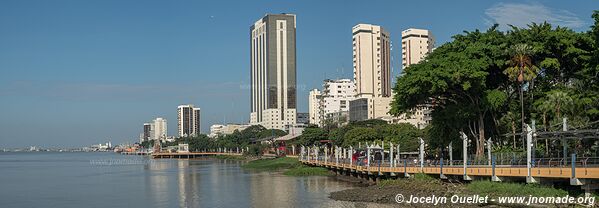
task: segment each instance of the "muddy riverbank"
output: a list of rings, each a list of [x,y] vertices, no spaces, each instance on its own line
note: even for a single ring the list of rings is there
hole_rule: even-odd
[[[430,196],[445,197],[449,198],[454,195],[463,195],[467,194],[467,190],[462,184],[449,182],[443,182],[439,180],[427,177],[419,177],[396,180],[388,180],[380,181],[377,185],[374,182],[343,176],[338,179],[358,184],[359,187],[331,193],[329,197],[335,200],[358,202],[365,202],[381,204],[391,204],[407,206],[431,206],[431,204],[407,204],[410,196],[419,197],[426,197]],[[398,204],[395,197],[400,193],[404,198],[402,203]],[[448,207],[456,207],[450,203],[448,204],[438,204],[435,206]],[[479,207],[479,205],[473,205],[463,204],[459,207]]]

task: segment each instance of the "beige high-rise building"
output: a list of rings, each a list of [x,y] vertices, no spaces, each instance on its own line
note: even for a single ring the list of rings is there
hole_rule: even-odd
[[[412,64],[415,64],[423,60],[425,56],[429,53],[433,51],[435,43],[435,39],[431,32],[427,30],[411,28],[406,30],[402,31],[402,68],[405,68]]]
[[[406,30],[402,31],[402,68],[404,69],[412,64],[420,63],[427,55],[433,51],[435,44],[435,40],[433,35],[429,30],[411,28]],[[402,114],[398,116],[390,118],[390,123],[409,123],[419,128],[423,128],[430,124],[431,118],[431,110],[430,105],[422,105],[411,110],[411,114]]]
[[[196,108],[191,103],[186,105],[182,105],[178,106],[178,135],[181,137],[200,135],[200,108]]]
[[[354,79],[356,86],[356,93],[357,97],[391,97],[391,77],[390,46],[390,38],[389,33],[379,26],[368,24],[358,24],[352,28],[353,38],[352,37],[353,47],[353,63]]]
[[[318,89],[314,89],[309,92],[309,99],[308,97],[309,107],[309,123],[312,124],[321,125],[322,114],[321,109],[321,93]]]
[[[254,23],[250,28],[250,37],[251,85],[250,89],[251,99],[251,104],[250,123],[253,125],[261,125],[269,129],[284,129],[288,126],[292,126],[296,124],[296,36],[296,16],[293,14],[268,14]]]
[[[368,24],[358,24],[352,28],[354,79],[356,92],[355,97],[356,99],[349,102],[349,119],[354,121],[358,120],[373,119],[388,116],[389,103],[392,98],[391,83],[390,38],[390,34],[380,26]]]
[[[157,118],[153,120],[152,125],[152,129],[153,139],[162,141],[166,140],[167,136],[167,123],[166,119],[162,118]]]

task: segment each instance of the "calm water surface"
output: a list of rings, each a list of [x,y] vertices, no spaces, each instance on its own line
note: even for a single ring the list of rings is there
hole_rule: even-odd
[[[275,173],[247,171],[240,168],[242,162],[212,159],[180,160],[169,159],[153,160],[143,156],[128,156],[111,153],[48,153],[44,152],[26,153],[0,153],[0,207],[372,207],[378,205],[335,201],[328,198],[330,192],[351,188],[351,184],[328,177],[290,177]]]

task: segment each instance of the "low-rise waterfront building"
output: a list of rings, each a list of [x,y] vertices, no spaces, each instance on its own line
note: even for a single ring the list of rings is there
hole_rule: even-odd
[[[207,136],[214,138],[219,137],[217,136],[228,135],[233,133],[236,131],[241,131],[251,126],[252,125],[246,124],[231,124],[223,125],[219,124],[215,124],[210,127],[210,134]]]

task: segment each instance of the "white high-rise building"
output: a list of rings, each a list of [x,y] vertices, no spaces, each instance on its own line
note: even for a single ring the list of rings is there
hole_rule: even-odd
[[[309,104],[309,123],[312,124],[321,125],[321,120],[322,116],[321,109],[321,93],[318,89],[314,89],[309,92],[309,96],[308,100]]]
[[[296,16],[293,14],[269,14],[254,23],[250,28],[250,37],[251,85],[250,89],[251,99],[251,105],[250,122],[253,126],[258,124],[270,129],[285,129],[286,126],[292,126],[296,124],[296,35]]]
[[[167,133],[167,123],[166,119],[162,118],[157,118],[153,120],[152,125],[152,135],[153,139],[162,141],[166,140],[168,134]]]
[[[186,105],[182,105],[178,106],[178,135],[181,137],[200,135],[200,108],[196,108],[191,103]]]
[[[358,97],[391,97],[391,77],[390,46],[390,38],[389,33],[379,26],[368,24],[358,24],[352,28],[353,38],[353,63],[354,79],[356,87],[356,93]]]
[[[349,102],[355,99],[356,93],[356,88],[355,84],[352,80],[348,79],[342,79],[334,80],[329,79],[325,80],[324,79],[323,88],[321,112],[323,113],[325,119],[333,119],[337,120],[342,119],[338,117],[345,115],[348,115],[349,110]]]
[[[402,31],[402,67],[405,68],[412,64],[415,64],[423,60],[425,56],[429,53],[433,51],[435,43],[435,39],[431,32],[427,30],[411,28],[406,30]]]

